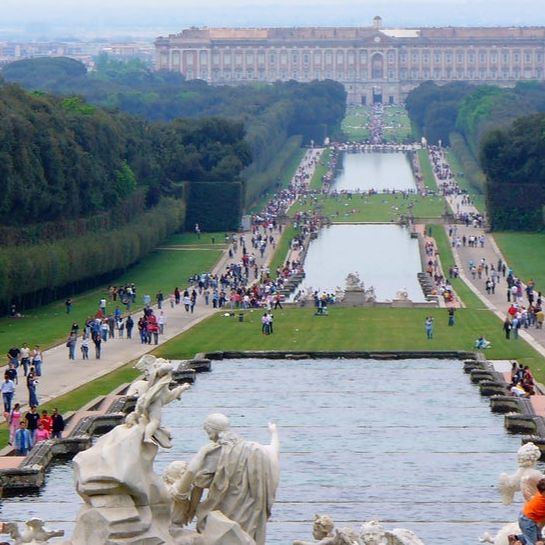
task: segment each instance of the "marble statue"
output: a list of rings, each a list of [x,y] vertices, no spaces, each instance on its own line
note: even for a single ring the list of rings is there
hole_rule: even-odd
[[[375,290],[373,286],[370,286],[370,287],[364,290],[364,302],[370,303],[376,301],[376,297]]]
[[[129,387],[127,391],[127,396],[139,396],[146,392],[154,383],[156,379],[158,366],[159,367],[169,361],[146,354],[140,358],[138,362],[134,366],[134,368],[139,370],[144,374],[144,378],[133,382]]]
[[[536,467],[541,455],[540,449],[533,442],[528,442],[520,447],[517,452],[517,460],[519,467],[516,472],[510,475],[506,473],[501,473],[499,477],[499,488],[502,498],[502,502],[506,505],[510,505],[513,501],[515,493],[521,491],[524,500],[527,501],[537,492],[537,483],[544,475]],[[497,545],[509,545],[508,536],[512,534],[519,534],[521,533],[518,523],[514,522],[503,526],[495,536],[487,532],[480,539],[481,542]]]
[[[405,288],[402,289],[397,291],[395,299],[399,301],[408,301],[409,299],[408,290]]]
[[[499,487],[503,503],[508,506],[513,502],[514,494],[520,490],[525,501],[528,501],[537,491],[536,484],[545,475],[535,467],[540,458],[541,454],[540,450],[533,442],[528,442],[520,447],[517,453],[517,460],[519,467],[517,471],[511,475],[504,473],[500,474],[499,481]]]
[[[317,541],[315,543],[295,540],[292,545],[423,545],[423,543],[412,531],[404,529],[385,530],[381,524],[377,521],[370,521],[363,524],[358,532],[350,528],[334,529],[334,524],[330,517],[326,516],[315,515],[313,527],[313,536]]]
[[[297,540],[293,541],[293,545],[332,545],[334,538],[334,522],[329,516],[316,514],[314,518],[312,534],[317,543],[313,543]]]
[[[268,446],[246,441],[231,431],[228,417],[222,414],[212,414],[207,417],[203,427],[211,442],[202,448],[181,473],[176,483],[171,489],[180,509],[177,518],[185,526],[196,516],[198,532],[207,534],[211,513],[218,512],[238,525],[243,533],[239,533],[240,539],[246,539],[245,533],[250,539],[243,543],[265,544],[265,528],[274,500],[279,477],[279,444],[277,428],[274,424],[269,424],[271,442]],[[206,499],[199,501],[204,489],[209,490]]]
[[[374,520],[365,523],[361,526],[359,536],[362,545],[424,545],[422,541],[410,530],[397,528],[390,531],[384,529],[380,522]]]
[[[154,362],[154,379],[148,390],[139,397],[135,411],[128,416],[125,423],[118,426],[102,437],[89,449],[78,454],[74,459],[74,469],[77,493],[84,499],[84,504],[77,518],[72,544],[77,545],[160,545],[173,542],[169,533],[171,502],[165,485],[160,477],[153,472],[153,463],[159,447],[170,448],[170,432],[161,425],[161,407],[179,397],[189,386],[185,384],[170,391],[169,385],[172,379],[172,366],[164,360]]]
[[[363,291],[363,284],[361,281],[358,273],[349,273],[345,280],[345,291]]]
[[[10,522],[4,523],[0,529],[0,533],[9,535],[14,541],[15,545],[23,545],[27,544],[32,545],[39,545],[47,543],[51,538],[63,536],[65,531],[61,530],[51,530],[44,526],[44,521],[38,518],[31,518],[30,520],[26,521],[23,530],[19,530],[17,523]]]

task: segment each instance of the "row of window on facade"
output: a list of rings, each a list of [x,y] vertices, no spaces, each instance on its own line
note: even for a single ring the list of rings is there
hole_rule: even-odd
[[[452,63],[461,64],[488,63],[492,64],[505,63],[544,63],[544,50],[479,50],[467,49],[465,50],[415,50],[411,51],[401,50],[389,50],[385,52],[349,51],[335,51],[331,50],[308,52],[293,51],[289,52],[285,50],[264,52],[247,51],[243,54],[241,50],[233,51],[211,52],[212,65],[243,64],[266,64],[273,65],[277,63],[284,64],[299,64],[306,65],[327,63],[346,64],[367,63],[369,58],[378,56],[385,59],[387,63],[393,64],[398,60],[402,66],[409,63],[418,64],[448,64]],[[209,56],[209,51],[184,50],[183,55],[186,64],[194,64],[198,61],[201,65],[208,64]],[[182,51],[178,50],[171,50],[172,64],[179,64]],[[169,54],[164,52],[163,57]]]
[[[332,79],[340,81],[354,81],[364,79],[395,81],[425,81],[430,79],[437,80],[498,80],[543,79],[544,73],[542,69],[532,70],[456,70],[452,69],[440,70],[411,70],[389,71],[385,74],[374,69],[368,74],[359,74],[355,72],[335,72],[331,71],[293,72],[270,70],[232,70],[216,70],[199,72],[188,69],[184,73],[188,79],[196,78],[214,81],[243,80],[260,80],[267,81],[279,79],[285,80],[292,79],[300,81],[310,81],[316,79]]]

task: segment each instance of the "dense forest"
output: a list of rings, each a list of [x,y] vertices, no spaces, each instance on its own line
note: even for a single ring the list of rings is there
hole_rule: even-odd
[[[429,81],[410,93],[407,102],[407,108],[413,124],[430,143],[436,144],[441,140],[444,145],[451,145],[462,164],[467,178],[477,191],[486,194],[490,222],[493,229],[540,230],[544,228],[542,209],[545,204],[545,195],[541,187],[545,188],[545,172],[536,167],[541,161],[539,146],[530,145],[530,140],[525,141],[524,123],[532,123],[528,128],[528,138],[535,138],[539,133],[533,124],[539,117],[525,117],[545,110],[545,84],[533,81],[519,82],[512,88],[506,89],[493,86],[475,86],[460,82],[439,86]],[[495,164],[500,165],[503,173],[500,177]],[[532,194],[531,203],[524,197]],[[532,181],[527,177],[527,173],[532,173]]]
[[[117,63],[101,57],[97,71],[91,74],[78,62],[63,58],[23,60],[4,68],[0,89],[0,208],[3,219],[0,225],[0,309],[6,310],[14,301],[20,310],[96,284],[132,265],[173,231],[199,223],[203,230],[238,229],[241,213],[279,180],[279,173],[305,140],[321,140],[339,125],[344,114],[345,94],[341,85],[331,81],[214,88],[200,82],[185,82],[181,76],[154,73],[139,63]],[[19,81],[27,90],[8,80]],[[123,241],[112,246],[107,240]]]
[[[260,83],[237,86],[210,86],[200,80],[186,81],[181,74],[153,71],[141,61],[135,60],[126,63],[110,59],[104,54],[97,59],[95,71],[89,73],[79,61],[66,58],[42,58],[17,61],[4,67],[1,75],[7,80],[19,83],[29,90],[44,91],[64,96],[80,96],[90,103],[135,115],[151,121],[169,121],[179,118],[198,118],[217,116],[242,123],[245,131],[245,139],[251,151],[252,163],[242,174],[244,181],[243,192],[244,208],[250,208],[260,195],[276,183],[280,169],[279,158],[285,158],[286,164],[297,148],[294,144],[296,135],[307,143],[311,140],[320,142],[337,130],[344,116],[346,104],[346,94],[342,85],[331,80],[298,83],[294,81],[276,83],[271,85]]]

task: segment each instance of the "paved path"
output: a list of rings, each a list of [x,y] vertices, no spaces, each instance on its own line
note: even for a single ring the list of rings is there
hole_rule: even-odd
[[[44,352],[43,376],[39,379],[38,396],[41,404],[73,390],[94,380],[155,349],[156,345],[141,344],[136,324],[141,312],[134,312],[135,325],[132,340],[115,338],[102,343],[102,352],[100,361],[94,358],[94,345],[90,342],[89,353],[90,360],[82,360],[79,341],[76,350],[76,361],[68,360],[68,350],[64,343]],[[216,312],[212,305],[206,306],[203,298],[199,296],[193,314],[186,312],[182,304],[171,308],[169,303],[165,302],[162,309],[166,318],[165,333],[159,337],[159,345],[187,330]],[[237,255],[230,259],[227,248],[212,272],[220,275],[230,263],[238,261],[242,256],[240,243]],[[19,384],[17,387],[14,402],[19,402],[24,407],[28,401],[26,385],[20,368]],[[271,260],[274,250],[271,244],[267,244],[264,256],[260,258],[259,251],[254,251],[258,267],[266,266]],[[251,253],[251,232],[244,233],[249,253]],[[316,154],[316,150],[309,150],[301,162],[303,165],[311,154]],[[276,231],[274,235],[277,240],[280,234]],[[200,273],[205,271],[194,271]]]
[[[494,294],[487,294],[485,283],[487,278],[483,271],[482,278],[473,278],[470,269],[470,260],[477,266],[483,258],[488,265],[496,267],[500,259],[509,266],[497,245],[492,235],[484,229],[471,225],[458,224],[451,226],[455,231],[454,237],[484,236],[484,247],[455,246],[451,245],[456,263],[460,271],[460,276],[487,307],[503,320],[505,319],[509,305],[506,294],[508,285],[502,276],[496,286]],[[531,327],[526,330],[520,329],[520,336],[545,357],[545,329],[537,329]],[[462,204],[462,195],[447,196],[447,201],[454,214],[466,212],[478,214],[477,209],[472,205]],[[475,332],[477,337],[487,332]],[[449,226],[445,226],[448,235]],[[527,304],[526,299],[523,304]]]

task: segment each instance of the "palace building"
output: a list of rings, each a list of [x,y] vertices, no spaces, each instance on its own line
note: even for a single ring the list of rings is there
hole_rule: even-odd
[[[429,80],[442,84],[454,81],[510,86],[521,80],[543,80],[545,76],[545,27],[457,27],[383,28],[381,17],[375,17],[371,27],[224,28],[189,28],[177,34],[155,40],[155,69],[181,72],[188,79],[201,79],[211,84],[237,84],[294,80],[302,82],[315,80],[332,79],[341,82],[347,91],[349,103],[366,104],[381,102],[392,104],[402,102],[410,90]]]

